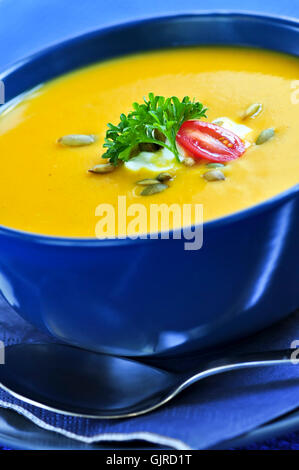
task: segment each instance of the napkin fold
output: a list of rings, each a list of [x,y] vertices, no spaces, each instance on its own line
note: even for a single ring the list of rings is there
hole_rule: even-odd
[[[299,404],[299,365],[285,365],[272,367],[235,371],[208,378],[192,386],[165,406],[151,413],[137,417],[119,420],[104,420],[70,417],[47,411],[25,403],[0,388],[0,407],[11,409],[22,415],[40,427],[86,443],[103,442],[123,442],[133,440],[140,440],[153,443],[165,447],[182,450],[211,448],[250,431],[297,408]],[[289,348],[292,342],[299,339],[299,312],[295,312],[281,322],[237,344],[233,352],[260,351]],[[0,340],[9,345],[24,342],[42,342],[55,341],[51,337],[39,331],[27,323],[12,310],[4,301],[0,298]],[[192,356],[187,364],[192,368]]]

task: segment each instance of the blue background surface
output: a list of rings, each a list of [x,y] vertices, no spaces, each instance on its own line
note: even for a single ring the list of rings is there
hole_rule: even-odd
[[[212,10],[233,10],[263,12],[282,16],[299,17],[299,4],[298,0],[212,0],[207,1],[197,0],[153,0],[149,2],[142,0],[113,0],[108,1],[98,0],[0,0],[0,16],[1,20],[0,37],[1,52],[0,57],[0,68],[2,69],[9,64],[33,52],[67,38],[105,26],[133,20],[161,15]]]
[[[282,16],[299,18],[299,0],[245,0],[241,1],[235,0],[212,0],[205,2],[198,0],[152,0],[148,2],[141,0],[115,0],[111,1],[95,0],[0,0],[0,16],[1,20],[0,35],[0,70],[6,69],[12,63],[32,53],[71,37],[102,27],[128,21],[160,15],[167,15],[177,13],[197,12],[209,10],[231,10],[260,12]],[[299,433],[278,441],[274,440],[266,445],[252,448],[289,448],[298,449]]]

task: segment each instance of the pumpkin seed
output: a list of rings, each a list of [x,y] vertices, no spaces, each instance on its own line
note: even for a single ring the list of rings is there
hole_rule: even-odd
[[[266,142],[272,138],[275,134],[275,132],[274,128],[269,128],[264,130],[259,134],[259,135],[256,140],[256,145],[260,145]]]
[[[129,156],[131,157],[129,158],[132,158],[138,155],[140,152],[139,144],[137,144],[131,151]]]
[[[96,165],[92,168],[88,170],[89,172],[93,173],[102,174],[109,173],[115,170],[116,167],[110,163],[105,163],[107,164],[102,164]]]
[[[160,182],[156,179],[142,179],[144,180],[137,181],[136,184],[144,186],[153,185],[153,184],[157,184]]]
[[[218,163],[210,163],[205,165],[207,166],[205,167],[210,168],[219,168],[224,167],[224,164]]]
[[[195,160],[191,157],[185,157],[183,161],[184,164],[189,167],[193,166],[195,164]]]
[[[242,119],[245,119],[249,117],[253,118],[257,116],[262,110],[262,104],[260,103],[253,103],[244,111],[242,115]]]
[[[160,173],[157,177],[157,180],[161,182],[167,181],[172,179],[173,177],[170,173],[164,172]]]
[[[225,180],[225,177],[222,171],[215,169],[217,170],[211,170],[203,174],[204,179],[207,181],[218,181]]]
[[[162,132],[157,129],[154,129],[152,134],[153,138],[155,138],[157,140],[164,142],[166,142],[166,137]]]
[[[83,146],[93,144],[97,140],[95,136],[93,135],[69,134],[71,135],[66,135],[58,139],[58,143],[65,146],[72,146],[76,147],[79,146]]]
[[[164,184],[160,183],[156,183],[158,184],[153,184],[145,187],[141,193],[142,196],[147,196],[162,192],[163,191],[168,188],[168,186]]]
[[[140,143],[139,146],[139,152],[145,151],[143,152],[149,152],[153,153],[157,151],[161,148],[161,146],[155,143]]]
[[[162,148],[162,146],[158,144],[154,143],[140,143],[139,146],[139,151],[151,152],[153,153],[157,151]],[[164,134],[157,129],[154,129],[152,133],[152,137],[157,140],[164,142],[166,141],[166,138]]]

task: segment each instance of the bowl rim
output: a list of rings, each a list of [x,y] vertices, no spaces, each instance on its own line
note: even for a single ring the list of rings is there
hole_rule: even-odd
[[[299,21],[296,17],[281,16],[263,13],[258,13],[248,10],[226,10],[218,9],[214,10],[193,11],[186,13],[169,14],[163,15],[146,17],[145,19],[140,19],[118,23],[84,33],[56,43],[27,56],[15,62],[0,72],[0,80],[5,79],[8,75],[26,64],[37,60],[41,57],[62,47],[66,47],[102,34],[128,29],[141,24],[156,23],[163,21],[188,18],[204,17],[227,18],[238,18],[269,22],[294,27],[299,30]],[[14,238],[21,238],[25,241],[41,244],[61,246],[84,247],[117,246],[131,244],[142,243],[149,240],[153,242],[161,241],[160,239],[144,238],[140,238],[132,239],[128,237],[122,238],[104,238],[100,239],[95,237],[69,237],[41,234],[8,227],[4,225],[0,224],[0,236],[5,235]],[[204,222],[203,224],[204,230],[227,225],[262,213],[295,197],[299,192],[299,183],[263,201],[236,212]],[[170,238],[174,230],[169,230]],[[193,225],[193,228],[199,225]]]

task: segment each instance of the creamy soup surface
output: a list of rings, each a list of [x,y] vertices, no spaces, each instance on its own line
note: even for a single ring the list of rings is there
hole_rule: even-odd
[[[175,49],[131,56],[98,64],[67,75],[44,85],[4,111],[0,117],[0,223],[6,226],[36,233],[73,237],[94,237],[97,218],[95,214],[96,207],[102,203],[111,204],[118,210],[118,195],[125,195],[127,204],[142,203],[148,208],[154,203],[203,204],[204,221],[224,216],[261,202],[298,183],[299,167],[299,134],[298,130],[299,104],[292,103],[293,81],[299,78],[299,60],[290,56],[259,50],[211,47]],[[251,131],[245,136],[249,146],[243,156],[225,166],[225,181],[208,182],[202,177],[203,165],[199,164],[189,167],[181,164],[167,190],[149,197],[141,197],[136,189],[136,180],[153,177],[153,172],[145,168],[131,169],[123,165],[110,174],[91,174],[88,169],[102,162],[103,144],[108,122],[118,124],[120,114],[131,110],[133,101],[141,102],[149,92],[168,97],[174,95],[181,99],[187,95],[203,103],[208,108],[206,121],[210,122],[223,116],[238,124],[246,125]],[[58,138],[67,134],[95,134],[98,138],[97,143],[82,147],[65,147],[56,143]],[[251,103],[262,103],[262,112],[254,118],[242,119],[242,113]],[[254,145],[261,130],[275,128],[275,136],[262,145]]]

